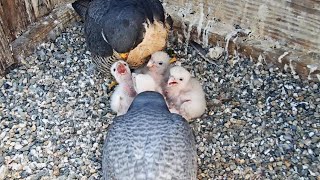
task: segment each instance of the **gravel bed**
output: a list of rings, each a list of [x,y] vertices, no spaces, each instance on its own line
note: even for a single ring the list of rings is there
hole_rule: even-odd
[[[302,80],[297,76],[266,64],[262,62],[256,63],[252,60],[240,57],[227,60],[215,60],[217,66],[206,62],[190,46],[187,53],[184,52],[185,48],[176,44],[172,46],[176,51],[180,62],[202,82],[208,102],[208,109],[202,117],[194,120],[191,124],[195,131],[198,151],[199,179],[320,179],[320,100],[319,83]],[[81,23],[74,23],[52,42],[47,42],[40,45],[32,56],[23,61],[21,66],[12,71],[0,80],[0,179],[100,179],[102,147],[107,128],[115,114],[111,110],[109,104],[109,98],[112,91],[108,90],[106,81],[95,74],[95,69],[90,60],[91,56],[86,47]]]

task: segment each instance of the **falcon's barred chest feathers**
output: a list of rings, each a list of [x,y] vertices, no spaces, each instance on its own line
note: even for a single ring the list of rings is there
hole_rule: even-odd
[[[72,4],[72,5],[76,12],[80,15],[84,22],[86,43],[93,57],[93,61],[99,72],[108,77],[110,77],[110,68],[113,63],[121,59],[123,59],[134,69],[141,66],[145,63],[147,57],[155,52],[165,48],[169,30],[173,23],[169,21],[170,25],[166,22],[165,13],[162,5],[159,0],[78,0]]]

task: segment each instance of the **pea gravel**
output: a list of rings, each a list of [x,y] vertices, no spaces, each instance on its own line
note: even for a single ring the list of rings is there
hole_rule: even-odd
[[[215,61],[216,65],[203,60],[191,46],[185,49],[180,43],[171,43],[178,57],[180,63],[189,70],[200,80],[203,85],[208,103],[208,109],[202,117],[195,120],[190,124],[194,129],[197,141],[199,172],[199,179],[207,180],[212,179],[320,179],[320,131],[320,100],[319,83],[302,80],[298,76],[266,64],[262,61],[257,62],[250,59],[241,57],[230,58],[226,61],[223,57]],[[108,90],[106,81],[95,73],[95,68],[91,63],[91,54],[87,51],[81,23],[76,23],[71,25],[54,40],[39,45],[34,54],[23,61],[21,66],[13,70],[0,80],[0,179],[101,179],[101,161],[103,140],[108,126],[115,115],[110,109],[109,102],[112,91]]]

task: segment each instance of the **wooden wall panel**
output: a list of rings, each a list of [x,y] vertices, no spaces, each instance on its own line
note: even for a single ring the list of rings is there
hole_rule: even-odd
[[[76,15],[74,10],[70,7],[62,6],[64,7],[54,9],[50,14],[51,15],[42,18],[31,26],[29,30],[22,35],[11,43],[14,58],[20,61],[34,52],[34,48],[39,44],[45,41],[49,38],[48,34],[56,34],[60,32],[65,27],[70,23],[76,19]]]
[[[3,20],[3,27],[6,35],[9,37],[10,41],[14,40],[24,32],[26,31],[27,27],[31,24],[35,22],[40,18],[44,16],[49,14],[55,7],[66,5],[68,3],[73,2],[73,0],[0,0],[0,16]]]
[[[24,57],[32,52],[34,46],[46,39],[47,33],[60,26],[65,26],[69,22],[73,20],[75,16],[73,11],[70,7],[66,8],[66,4],[75,1],[73,0],[0,0],[0,17],[1,21],[0,34],[0,75],[4,74],[6,68],[15,63],[16,63]],[[45,21],[52,24],[46,24],[42,25],[38,23],[40,21]],[[49,20],[43,19],[45,17],[50,14],[51,16]],[[53,23],[54,19],[61,23],[59,24]],[[12,53],[9,44],[13,47],[14,51]],[[55,7],[59,10],[54,11]]]
[[[204,14],[202,26],[204,28],[207,21],[215,21],[214,25],[220,26],[220,24],[239,25],[244,28],[250,28],[256,37],[265,38],[272,38],[276,40],[280,40],[285,42],[292,46],[297,46],[306,51],[313,51],[320,52],[320,0],[271,0],[267,1],[263,0],[227,0],[223,1],[217,0],[195,0],[191,1],[185,0],[165,0],[167,11],[172,14],[177,18],[188,21],[196,19],[200,22],[201,10]],[[185,17],[180,16],[182,13],[186,14]],[[231,29],[226,29],[226,33]],[[216,20],[220,20],[220,22],[216,22]]]
[[[260,49],[263,54],[269,53],[273,54],[280,55],[272,60],[277,62],[277,58],[285,52],[287,52],[291,55],[286,56],[288,62],[294,61],[307,67],[308,65],[315,66],[320,70],[320,34],[320,0],[225,0],[224,1],[218,0],[164,0],[165,9],[173,18],[176,27],[184,29],[183,32],[186,37],[190,36],[187,31],[192,26],[199,32],[197,37],[198,42],[202,42],[205,47],[208,43],[208,39],[212,34],[222,37],[222,40],[237,27],[251,30],[252,32],[249,37],[245,38],[246,46],[253,46]],[[211,41],[213,44],[219,43]],[[308,73],[306,70],[304,74]]]
[[[2,17],[3,23],[3,27],[6,34],[10,40],[11,41],[15,39],[24,31],[31,22],[28,18],[28,15],[26,9],[25,2],[20,0],[2,0],[0,5],[0,16]]]
[[[15,62],[13,58],[12,53],[10,49],[9,40],[6,35],[4,31],[2,19],[0,15],[0,76],[4,75],[6,69],[10,66]]]

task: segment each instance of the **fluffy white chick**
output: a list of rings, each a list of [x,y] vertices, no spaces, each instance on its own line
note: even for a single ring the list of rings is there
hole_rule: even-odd
[[[134,89],[133,84],[131,72],[127,63],[121,60],[116,62],[111,66],[111,73],[115,78],[118,83],[118,86],[116,87],[114,92],[111,97],[111,109],[117,113],[117,116],[122,115],[126,113],[133,100],[136,95],[136,93]]]
[[[168,80],[166,89],[165,94],[167,98],[167,103],[171,112],[178,113],[184,117],[188,121],[194,118],[200,117],[205,111],[206,107],[205,93],[204,92],[201,85],[197,79],[193,78],[189,72],[184,68],[179,66],[175,66],[170,69],[170,75]]]
[[[152,77],[148,74],[140,74],[132,73],[133,85],[136,92],[138,94],[145,91],[156,91],[156,89],[157,87],[155,82]]]
[[[152,54],[150,59],[148,62],[147,67],[148,69],[146,74],[148,74],[152,77],[156,84],[156,91],[160,92],[158,93],[163,93],[162,87],[164,87],[168,78],[170,62],[170,57],[167,53],[162,51],[159,51]]]

